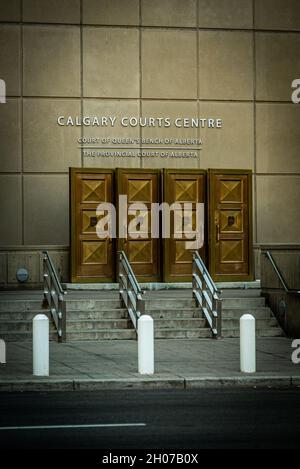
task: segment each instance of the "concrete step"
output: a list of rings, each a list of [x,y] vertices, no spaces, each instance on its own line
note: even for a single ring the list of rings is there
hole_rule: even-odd
[[[176,298],[183,298],[190,299],[192,296],[192,290],[191,288],[189,289],[177,289],[173,290],[167,289],[168,290],[151,291],[143,290],[145,299],[164,299],[169,298],[171,299],[175,297]]]
[[[273,327],[278,327],[278,324],[275,318],[270,317],[267,319],[257,319],[256,322],[256,331],[260,330]],[[228,329],[233,328],[237,328],[237,330],[240,326],[239,319],[226,319],[222,318],[222,328]]]
[[[127,329],[131,329],[133,326],[131,319],[120,319],[116,320],[108,319],[95,320],[93,319],[88,320],[82,319],[84,320],[67,320],[67,333],[75,331],[88,330],[104,330]]]
[[[247,311],[250,307],[251,308],[265,307],[265,298],[261,297],[236,297],[234,298],[224,298],[222,301],[222,309],[241,308]]]
[[[104,320],[83,320],[67,321],[67,332],[71,332],[75,330],[91,330],[95,329],[99,330],[103,329],[107,330],[122,329],[129,329],[133,328],[133,325],[131,319],[127,319],[113,320],[108,319]],[[154,319],[154,325],[155,329],[159,329],[164,328],[164,329],[197,328],[205,327],[205,319],[200,318],[196,318],[186,319],[177,318],[175,319]]]
[[[67,311],[100,311],[114,309],[121,309],[121,302],[117,299],[77,299],[67,300],[67,308],[66,306]]]
[[[2,332],[12,332],[16,333],[21,332],[32,332],[32,321],[29,321],[24,320],[20,321],[6,321],[2,323],[0,320],[0,339],[1,337]],[[49,328],[50,334],[56,332],[56,328],[54,322],[51,320],[49,323]]]
[[[185,319],[177,318],[175,319],[155,319],[154,322],[154,326],[155,330],[160,329],[177,329],[200,328],[204,328],[206,324],[206,323],[205,319],[201,318],[195,318]]]
[[[67,311],[67,319],[119,319],[126,318],[128,315],[126,308],[117,308],[115,309],[111,309],[100,311],[86,310],[88,311]],[[47,310],[43,309],[32,311],[14,311],[6,312],[0,311],[0,320],[31,320],[38,314],[47,314]]]
[[[206,328],[194,328],[190,329],[190,328],[185,329],[182,328],[178,329],[155,329],[155,339],[185,339],[208,338],[212,337],[211,331]]]
[[[65,297],[68,302],[68,300],[81,299],[88,299],[86,300],[93,299],[93,300],[100,299],[111,299],[118,300],[119,298],[119,291],[117,290],[113,291],[107,290],[98,290],[100,289],[92,290],[84,290],[80,289],[78,290],[68,290],[66,295]]]
[[[245,298],[256,297],[260,297],[261,295],[261,289],[224,289],[226,290],[221,290],[220,293],[221,299],[226,298],[231,298],[240,297]]]
[[[198,310],[194,304],[187,306],[180,306],[173,304],[171,308],[169,304],[166,305],[161,303],[155,304],[149,303],[151,305],[147,304],[145,310],[148,315],[155,317],[181,317],[182,314],[185,317],[194,317]],[[95,309],[67,309],[67,318],[80,318],[84,319],[85,317],[93,319],[104,318],[109,318],[122,317],[127,312],[126,308],[111,308],[106,310],[104,309],[98,309],[96,304]]]
[[[222,311],[222,319],[240,319],[241,316],[247,313],[252,315],[257,319],[266,319],[274,316],[270,308],[266,307],[260,307],[258,308],[250,308],[246,310],[241,308],[223,308]]]
[[[73,331],[67,334],[67,341],[74,341],[97,340],[129,340],[136,339],[136,333],[134,329],[122,329],[106,330],[104,329],[98,330],[85,330]]]
[[[16,320],[10,320],[8,321],[0,321],[0,334],[1,336],[3,332],[11,331],[15,332],[15,333],[24,331],[32,331],[32,321],[20,320],[14,321]],[[52,323],[52,321],[50,321],[49,326],[50,330],[54,331],[54,327]]]
[[[258,338],[259,337],[281,337],[284,335],[280,327],[272,327],[268,328],[258,329],[256,333]],[[223,338],[229,338],[240,337],[240,329],[238,328],[223,328],[222,330],[222,334]]]
[[[118,290],[119,286],[118,283],[89,283],[85,284],[67,283],[63,283],[63,287],[67,289],[69,294],[77,293],[81,295],[85,293],[103,293],[108,294]],[[140,283],[141,288],[151,293],[155,293],[158,292],[163,293],[165,292],[190,291],[192,287],[192,283],[190,282],[175,283],[169,282],[159,282],[151,283]],[[239,290],[260,289],[260,280],[245,282],[217,282],[216,285],[218,289],[232,289]]]
[[[150,310],[159,309],[157,310],[167,309],[171,309],[175,310],[180,309],[191,308],[195,308],[196,306],[195,299],[194,301],[191,297],[189,298],[176,298],[172,297],[174,298],[166,298],[162,299],[160,298],[146,299],[145,304],[146,311]]]
[[[38,300],[28,300],[30,301],[22,300],[1,300],[0,303],[0,312],[15,312],[32,311],[40,310],[42,307],[43,298],[42,298]]]
[[[9,320],[31,320],[38,314],[44,314],[48,315],[48,311],[44,309],[38,309],[40,310],[22,311],[12,311],[8,312],[0,311],[0,321]]]
[[[6,332],[1,332],[1,339],[2,339],[6,342],[32,342],[32,331],[4,331]],[[57,334],[53,332],[50,332],[50,341],[57,341]]]
[[[67,300],[67,311],[85,311],[90,310],[99,311],[111,309],[117,309],[122,307],[120,300],[111,300],[107,299],[95,300],[81,299],[83,300]],[[145,299],[145,306],[146,310],[151,309],[171,309],[186,308],[191,308],[195,307],[195,301],[191,298],[161,298]]]
[[[154,320],[161,319],[175,319],[177,318],[182,319],[197,318],[201,318],[202,316],[200,310],[196,308],[173,309],[150,309],[150,308],[146,310],[146,313],[150,315]]]
[[[82,311],[70,310],[67,311],[67,321],[72,320],[91,320],[120,319],[124,319],[128,318],[127,309],[123,308],[117,308],[115,309],[111,309],[99,311],[93,310]]]
[[[219,290],[232,290],[236,291],[240,290],[244,291],[248,291],[252,289],[256,289],[256,290],[261,288],[261,284],[260,280],[254,280],[256,281],[244,282],[245,281],[239,282],[216,282],[216,285]]]
[[[120,309],[115,309],[99,311],[87,310],[89,311],[67,311],[67,320],[92,319],[98,320],[105,319],[125,319],[129,316],[126,309],[118,308]],[[200,317],[200,311],[196,308],[187,308],[183,309],[147,309],[146,313],[153,317],[153,319],[176,318],[187,318]]]

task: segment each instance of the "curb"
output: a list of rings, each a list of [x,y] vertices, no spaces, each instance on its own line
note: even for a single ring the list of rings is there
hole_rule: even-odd
[[[290,376],[243,376],[239,377],[235,377],[195,378],[187,378],[185,381],[186,386],[185,387],[186,389],[203,388],[213,388],[244,387],[244,388],[248,387],[254,388],[258,387],[263,388],[284,388],[297,386],[298,385],[293,383],[293,378]]]
[[[248,388],[295,388],[300,387],[300,377],[282,376],[247,376],[225,377],[194,377],[182,378],[178,377],[170,378],[153,378],[149,376],[144,378],[102,379],[86,379],[64,380],[46,378],[45,380],[41,379],[29,380],[0,381],[0,392],[28,392],[73,391],[71,392],[82,391],[113,390],[146,389],[179,389],[183,390],[198,389],[239,388],[237,387]]]

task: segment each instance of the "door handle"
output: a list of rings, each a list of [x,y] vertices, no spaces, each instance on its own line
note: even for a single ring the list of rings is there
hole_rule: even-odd
[[[214,216],[215,222],[216,238],[216,240],[215,240],[217,244],[219,243],[220,239],[220,230],[219,217],[219,213],[216,209],[215,211],[215,218]]]
[[[214,225],[216,226],[216,243],[219,243],[220,239],[220,228],[219,224]]]
[[[90,219],[90,227],[95,227],[97,224],[98,220],[96,216],[91,216]]]

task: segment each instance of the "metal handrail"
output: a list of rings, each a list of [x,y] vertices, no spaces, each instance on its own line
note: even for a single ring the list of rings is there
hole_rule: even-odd
[[[193,254],[193,277],[192,281],[193,289],[193,297],[195,298],[197,306],[200,308],[213,334],[213,338],[217,338],[221,337],[222,329],[222,317],[221,319],[222,306],[219,292],[206,267],[201,257],[196,250]]]
[[[43,251],[43,267],[44,289],[44,297],[49,306],[52,318],[53,318],[57,333],[58,338],[59,342],[66,341],[66,307],[65,296],[67,292],[63,289],[57,275],[55,268],[49,255],[47,251]]]
[[[145,302],[143,297],[144,293],[141,289],[124,251],[118,251],[119,263],[119,291],[120,297],[128,312],[128,313],[137,332],[138,326],[138,320],[141,315],[145,313]]]
[[[290,289],[287,284],[275,260],[270,251],[265,251],[264,254],[270,262],[272,266],[274,271],[275,271],[276,275],[285,291],[285,292],[293,294],[300,294],[300,291],[299,291],[295,289]]]

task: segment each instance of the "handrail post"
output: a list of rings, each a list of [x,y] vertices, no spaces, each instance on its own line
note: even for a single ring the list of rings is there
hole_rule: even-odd
[[[217,305],[218,323],[217,329],[218,331],[218,337],[221,338],[222,336],[222,303],[220,297],[217,301]]]
[[[47,277],[46,268],[46,258],[44,253],[43,256],[43,285],[44,299],[46,299],[46,275]]]
[[[59,326],[59,330],[58,332],[60,341],[65,342],[66,340],[66,304],[64,300],[64,295],[60,293],[59,298],[59,307],[58,314]]]
[[[134,305],[132,303],[132,286],[129,277],[128,272],[126,276],[127,284],[126,288],[127,294],[127,307],[131,308],[132,309]]]
[[[194,297],[195,290],[197,286],[195,277],[196,271],[196,264],[195,260],[196,256],[195,257],[195,252],[193,252],[193,256],[192,271],[192,281],[193,295]]]
[[[46,302],[47,304],[56,327],[58,340],[59,342],[66,341],[66,308],[65,297],[66,293],[63,289],[54,267],[47,251],[43,251],[43,266],[44,288],[44,298],[43,307]]]
[[[124,296],[124,272],[122,260],[122,252],[119,252],[118,255],[118,269],[119,287],[119,297],[122,305],[127,306],[125,305]]]
[[[196,272],[197,272],[196,259],[196,255],[194,251],[193,254],[192,271],[192,281],[193,297],[195,300],[197,305],[198,302],[196,293],[197,289]]]
[[[213,338],[217,338],[218,336],[218,329],[217,331],[218,325],[217,311],[216,306],[216,300],[217,299],[213,298],[212,305],[212,330],[217,332],[213,334]]]
[[[43,304],[43,308],[47,308],[47,304],[50,308],[50,305],[48,305],[48,300],[47,296],[48,292],[48,287],[47,280],[49,277],[49,275],[47,265],[47,258],[44,252],[43,255],[43,293],[44,297]]]
[[[217,336],[214,338],[221,338],[222,334],[222,306],[221,301],[219,298],[215,298],[213,304],[214,302],[214,310],[216,313],[215,327],[217,331]]]
[[[145,314],[145,304],[144,299],[140,296],[138,296],[137,301],[137,313],[139,316],[140,317]],[[139,319],[138,317],[137,319]]]

